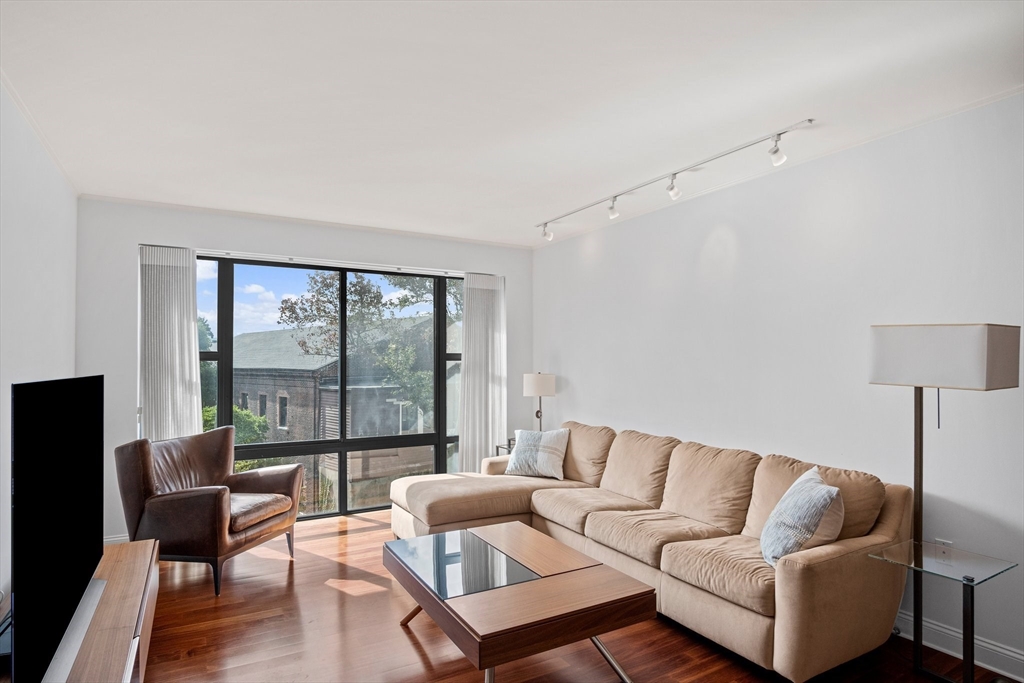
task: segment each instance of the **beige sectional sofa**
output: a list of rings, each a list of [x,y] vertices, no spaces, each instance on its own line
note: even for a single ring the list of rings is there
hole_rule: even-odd
[[[401,538],[515,520],[521,521],[656,588],[659,612],[758,664],[798,683],[880,646],[892,631],[904,587],[905,569],[869,558],[869,553],[910,538],[913,494],[907,486],[886,484],[866,473],[820,466],[822,479],[841,490],[845,508],[844,524],[837,542],[782,557],[774,569],[762,558],[759,537],[768,515],[791,484],[813,464],[778,455],[760,456],[750,451],[722,449],[676,439],[569,422],[570,436],[561,480],[503,475],[509,456],[485,459],[481,474],[423,475],[396,480],[391,486],[393,532]]]

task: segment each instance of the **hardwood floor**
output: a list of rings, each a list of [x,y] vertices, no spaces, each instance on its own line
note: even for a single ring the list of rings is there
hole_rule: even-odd
[[[226,563],[221,597],[214,597],[210,566],[161,562],[160,589],[147,669],[147,683],[179,681],[450,681],[478,683],[484,678],[423,612],[404,630],[398,622],[416,605],[383,567],[381,544],[391,537],[388,510],[297,524],[294,563],[290,562],[283,537],[238,556]],[[781,677],[766,671],[663,617],[604,635],[601,639],[636,681],[728,682],[783,681]],[[618,680],[589,640],[497,667],[498,682],[549,681],[611,683]],[[909,673],[910,642],[894,637],[883,647],[814,680],[848,682],[889,681],[896,683],[924,680]],[[930,651],[927,666],[959,678],[959,660]],[[979,668],[977,682],[988,683],[994,675]]]

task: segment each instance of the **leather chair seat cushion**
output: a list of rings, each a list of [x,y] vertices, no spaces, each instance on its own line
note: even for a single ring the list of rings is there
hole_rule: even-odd
[[[403,477],[392,482],[390,492],[392,502],[408,511],[427,526],[437,526],[471,520],[530,513],[530,498],[535,491],[551,488],[592,488],[582,482],[513,475],[486,475],[475,473],[457,473]]]
[[[585,534],[588,538],[655,568],[660,568],[662,548],[669,543],[719,537],[727,535],[722,529],[664,510],[639,510],[626,512],[614,511],[592,512],[586,520]]]
[[[732,603],[769,617],[775,617],[775,571],[763,558],[759,539],[741,535],[732,535],[724,537],[668,544],[663,549],[661,563],[662,571],[680,580],[714,594]]]
[[[652,510],[651,506],[643,502],[600,488],[589,488],[574,490],[562,490],[554,489],[538,491],[533,494],[531,508],[533,513],[580,534],[584,534],[586,521],[589,515],[595,512],[610,511]]]
[[[292,502],[290,497],[278,494],[232,493],[230,497],[230,528],[232,532],[240,532],[267,519],[290,510]]]

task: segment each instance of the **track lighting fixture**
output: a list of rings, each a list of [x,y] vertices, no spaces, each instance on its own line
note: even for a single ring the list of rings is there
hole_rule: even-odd
[[[682,193],[680,189],[676,185],[676,174],[672,174],[671,178],[670,183],[666,189],[670,197],[673,201],[677,200],[681,197]]]
[[[593,208],[610,201],[607,208],[609,220],[614,220],[620,216],[616,203],[619,196],[626,195],[666,179],[670,180],[666,190],[673,201],[679,199],[683,194],[676,184],[676,179],[679,174],[701,167],[711,162],[762,143],[766,141],[773,141],[773,146],[768,150],[773,166],[780,166],[788,159],[779,147],[781,136],[814,123],[816,119],[810,118],[763,136],[679,169],[639,184],[608,197],[594,201],[576,209],[560,215],[536,226],[542,228],[542,234],[549,242],[554,236],[547,228],[548,224]]]
[[[608,215],[610,220],[616,219],[620,215],[616,207],[616,203],[617,197],[613,197],[610,204],[608,208]]]
[[[769,151],[769,154],[773,165],[777,167],[783,164],[787,159],[786,155],[779,149],[779,142],[782,135],[777,134],[773,137],[774,145]]]

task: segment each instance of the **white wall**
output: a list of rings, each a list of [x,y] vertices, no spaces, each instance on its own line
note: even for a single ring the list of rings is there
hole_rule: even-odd
[[[544,404],[552,425],[567,419],[671,435],[725,447],[740,447],[873,472],[886,481],[912,485],[912,389],[868,385],[868,329],[878,323],[990,322],[1020,325],[1024,322],[1024,158],[1024,98],[1017,96],[802,165],[792,163],[765,177],[542,248],[534,259],[534,358],[537,369],[559,375],[558,395]],[[942,431],[935,429],[935,390],[926,391],[925,538],[949,538],[960,548],[1024,563],[1024,389],[988,392],[942,392]],[[977,633],[982,639],[979,660],[1024,676],[1024,569],[1018,568],[977,588]],[[925,617],[958,629],[961,621],[958,583],[927,580]],[[939,626],[925,637],[943,646]]]
[[[506,276],[507,300],[509,395],[509,425],[528,424],[531,406],[515,393],[520,389],[514,378],[532,370],[532,258],[531,251],[341,226],[160,206],[132,204],[83,198],[79,201],[77,365],[80,373],[105,375],[106,407],[105,534],[109,537],[126,533],[113,460],[113,448],[136,438],[138,303],[138,245],[144,243],[317,259],[498,274]]]
[[[76,193],[53,161],[5,87],[0,86],[0,256],[0,590],[9,591],[10,564],[10,384],[68,377],[75,375],[75,284],[76,262]]]

